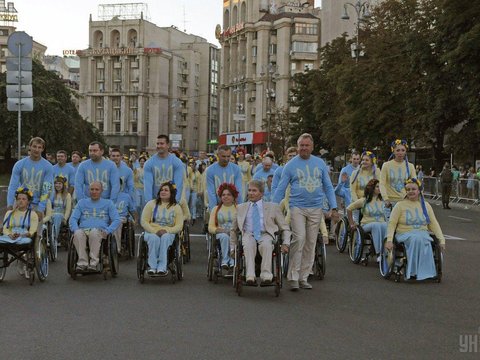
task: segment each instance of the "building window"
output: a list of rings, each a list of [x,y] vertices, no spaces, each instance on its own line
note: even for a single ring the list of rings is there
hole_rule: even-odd
[[[314,64],[312,63],[305,63],[304,66],[304,71],[308,71],[313,70],[313,68]]]
[[[302,42],[296,41],[292,43],[292,49],[294,52],[313,53],[317,53],[318,45],[318,43],[314,42]]]
[[[103,122],[99,122],[98,124],[97,122],[97,127],[100,132],[103,132],[104,130],[104,124]]]
[[[104,81],[105,79],[105,73],[104,68],[97,68],[97,81]]]
[[[252,49],[252,57],[256,57],[257,55],[257,46],[253,46]]]
[[[318,33],[318,28],[317,24],[295,24],[295,34],[313,35],[317,35]]]
[[[269,55],[275,55],[277,52],[277,44],[270,44],[269,49]]]
[[[121,127],[120,123],[115,123],[115,131],[116,133],[120,133],[121,129]]]
[[[297,66],[298,65],[294,62],[292,62],[291,65],[291,70],[294,71],[296,70]]]

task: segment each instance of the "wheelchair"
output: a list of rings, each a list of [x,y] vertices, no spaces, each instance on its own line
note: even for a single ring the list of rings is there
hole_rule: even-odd
[[[33,236],[32,241],[28,244],[14,244],[0,243],[0,282],[4,280],[7,268],[14,262],[17,261],[21,264],[25,265],[28,275],[29,284],[32,285],[35,279],[35,272],[41,282],[45,281],[48,275],[49,259],[47,251],[47,240],[43,236],[39,236],[35,233]]]
[[[54,235],[54,226],[52,221],[48,221],[47,223],[42,225],[42,237],[46,239],[47,247],[47,252],[51,263],[56,261],[58,257],[57,240]]]
[[[127,221],[122,225],[121,242],[121,252],[122,256],[126,256],[129,260],[135,256],[135,231],[133,222],[128,218]]]
[[[167,268],[170,272],[171,276],[171,282],[174,283],[178,280],[179,281],[183,280],[183,265],[181,245],[179,234],[176,234],[174,241],[167,249]],[[145,276],[148,266],[148,245],[145,239],[145,234],[143,231],[137,244],[137,277],[139,282],[143,284],[145,280]],[[158,276],[150,276],[154,278]]]
[[[179,234],[181,246],[182,261],[184,265],[185,264],[191,260],[190,236],[190,230],[189,221],[185,220],[184,223],[183,228],[180,234]]]
[[[97,267],[97,271],[92,271],[88,270],[84,271],[80,271],[76,270],[76,266],[78,259],[78,254],[73,242],[73,235],[71,236],[68,247],[67,264],[67,270],[72,279],[76,280],[78,275],[103,274],[104,280],[106,280],[108,276],[108,272],[110,272],[112,278],[118,276],[119,266],[117,244],[113,234],[109,234],[106,238],[102,239],[100,248],[99,259],[99,263]],[[87,242],[87,244],[87,254],[89,251]]]
[[[233,285],[238,295],[241,296],[243,288],[246,284],[246,271],[244,251],[243,248],[241,235],[239,232],[238,237],[238,242],[235,248],[235,262],[233,278]],[[276,238],[273,243],[272,260],[272,272],[273,276],[271,285],[267,286],[273,286],[276,298],[280,295],[280,291],[283,285],[282,272],[282,259],[281,246],[282,240],[280,235],[276,233]],[[260,277],[261,256],[257,248],[255,260],[255,273],[256,277]]]
[[[208,281],[214,281],[215,284],[218,283],[218,278],[223,277],[227,278],[231,278],[233,276],[224,275],[222,271],[221,263],[222,255],[222,251],[220,243],[216,238],[215,234],[210,234],[210,232],[207,236],[208,259],[207,266],[207,277]]]
[[[383,247],[379,267],[380,273],[383,278],[389,280],[393,275],[395,282],[399,282],[403,278],[407,282],[406,273],[407,265],[408,261],[405,247],[403,243],[398,243],[394,238],[392,251],[389,251]],[[437,276],[432,279],[438,283],[440,283],[442,278],[442,272],[444,259],[443,258],[443,253],[441,249],[439,240],[432,234],[430,234],[433,240],[431,243]],[[385,245],[386,240],[385,238],[384,243]]]

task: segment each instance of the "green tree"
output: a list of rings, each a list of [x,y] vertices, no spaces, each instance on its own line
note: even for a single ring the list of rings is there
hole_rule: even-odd
[[[52,152],[63,149],[69,152],[75,150],[85,151],[90,142],[96,140],[105,143],[103,138],[96,128],[82,118],[78,112],[72,99],[73,94],[54,73],[45,69],[38,61],[33,60],[33,78],[34,112],[22,112],[22,144],[28,143],[29,139],[35,136],[41,136],[47,142],[47,151]],[[12,150],[16,147],[18,134],[17,129],[17,112],[7,112],[6,103],[6,74],[0,74],[0,127],[2,131],[0,135],[0,153],[10,159]]]

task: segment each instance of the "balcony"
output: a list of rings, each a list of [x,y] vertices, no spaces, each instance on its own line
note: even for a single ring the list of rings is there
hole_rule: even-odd
[[[120,62],[114,62],[114,69],[121,69],[122,67],[122,63]]]
[[[138,68],[139,66],[139,65],[138,61],[134,61],[136,62],[131,62],[130,65],[131,68]]]

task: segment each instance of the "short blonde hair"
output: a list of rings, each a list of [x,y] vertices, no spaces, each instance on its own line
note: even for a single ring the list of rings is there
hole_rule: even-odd
[[[313,144],[314,142],[312,135],[308,133],[302,133],[304,134],[300,135],[297,141],[297,145],[299,145],[300,141],[304,139],[310,139]]]

